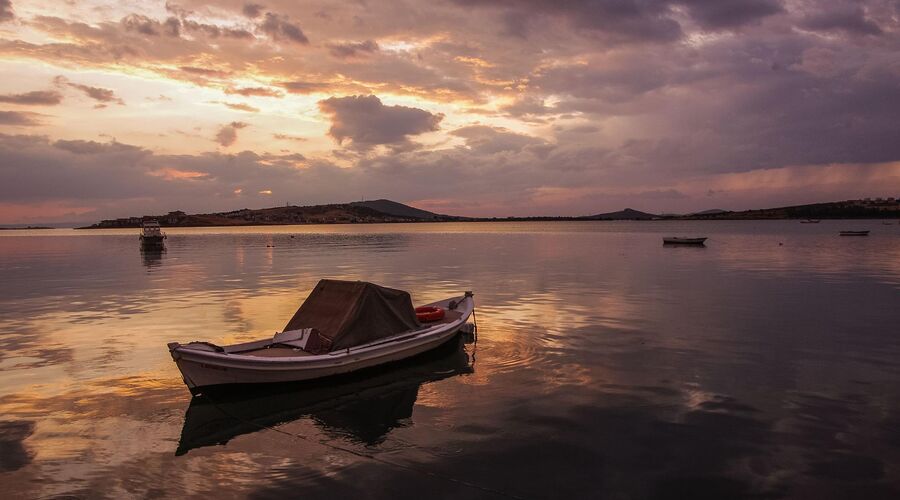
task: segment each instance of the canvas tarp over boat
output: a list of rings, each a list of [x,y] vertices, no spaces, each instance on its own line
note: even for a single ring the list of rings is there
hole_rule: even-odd
[[[284,331],[306,328],[318,329],[318,335],[325,338],[324,346],[314,350],[334,351],[360,345],[407,331],[419,328],[419,326],[409,293],[361,281],[345,281],[324,279],[319,282],[285,327]]]

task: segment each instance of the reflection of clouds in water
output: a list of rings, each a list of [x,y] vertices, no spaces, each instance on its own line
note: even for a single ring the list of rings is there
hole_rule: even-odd
[[[717,498],[763,494],[815,497],[824,490],[852,497],[851,486],[866,483],[871,497],[889,494],[900,439],[897,400],[883,389],[896,383],[900,343],[885,325],[896,324],[897,240],[874,235],[865,241],[842,241],[830,230],[797,226],[797,235],[751,223],[705,224],[699,227],[713,239],[702,252],[663,249],[660,238],[665,232],[695,232],[697,223],[574,223],[570,224],[441,224],[300,228],[253,228],[171,231],[163,262],[149,269],[138,261],[134,232],[104,232],[102,236],[0,238],[0,267],[8,284],[0,290],[0,356],[0,410],[11,420],[36,422],[24,446],[35,458],[14,473],[0,476],[0,484],[26,484],[23,496],[74,493],[90,496],[208,495],[227,490],[239,496],[303,491],[306,497],[364,496],[376,491],[408,498],[424,490],[479,496],[462,486],[381,465],[317,444],[337,439],[347,446],[530,497],[582,496],[587,483],[598,496],[666,497]],[[311,437],[312,443],[267,430],[233,436],[227,445],[196,448],[183,457],[173,457],[189,398],[165,348],[166,341],[204,339],[227,342],[260,338],[280,329],[320,277],[370,280],[412,291],[416,304],[475,289],[479,332],[476,373],[421,385],[415,398],[397,397],[386,420],[355,429],[371,439],[354,441],[346,419],[366,413],[344,407],[273,424],[277,430]]]

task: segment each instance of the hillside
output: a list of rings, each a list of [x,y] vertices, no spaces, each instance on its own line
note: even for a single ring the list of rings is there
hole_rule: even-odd
[[[593,215],[584,217],[584,219],[595,220],[649,220],[659,217],[656,215],[639,211],[630,208],[626,208],[620,211]]]
[[[378,200],[353,202],[350,205],[370,208],[381,213],[396,216],[413,218],[427,220],[432,220],[447,216],[440,215],[435,213],[413,207],[400,203],[385,199]]]
[[[85,228],[125,228],[140,227],[143,220],[152,219],[158,220],[162,227],[194,227],[262,225],[311,224],[353,223],[380,223],[461,220],[461,218],[436,214],[388,200],[377,200],[372,202],[302,206],[289,206],[258,209],[244,209],[227,212],[200,214],[189,214],[179,211],[170,212],[164,215],[148,215],[106,220]],[[372,208],[380,206],[383,210]]]
[[[703,212],[681,217],[679,219],[744,219],[748,220],[767,219],[814,219],[893,218],[900,218],[900,202],[893,198],[883,199],[874,199],[851,200],[763,209],[741,211]]]

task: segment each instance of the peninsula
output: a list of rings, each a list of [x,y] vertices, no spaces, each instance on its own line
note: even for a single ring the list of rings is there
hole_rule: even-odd
[[[156,219],[162,226],[171,227],[240,226],[257,225],[334,224],[369,223],[430,222],[461,222],[521,221],[646,220],[758,220],[781,219],[809,219],[900,218],[900,198],[868,198],[864,199],[743,211],[709,210],[685,215],[671,214],[654,214],[627,208],[621,211],[576,217],[544,216],[495,218],[467,217],[438,214],[386,199],[336,204],[301,206],[288,206],[257,209],[243,209],[226,212],[202,214],[189,214],[176,210],[163,215],[148,215],[106,220],[80,229],[119,228],[140,227],[143,220]]]

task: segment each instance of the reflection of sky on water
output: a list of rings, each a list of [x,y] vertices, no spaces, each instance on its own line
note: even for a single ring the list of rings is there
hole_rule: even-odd
[[[639,498],[723,498],[765,493],[778,497],[839,498],[864,490],[869,498],[888,497],[898,490],[900,455],[900,339],[896,335],[900,281],[900,232],[878,223],[825,221],[817,225],[778,222],[682,223],[439,224],[170,230],[165,253],[142,256],[133,231],[0,235],[0,414],[1,486],[17,484],[25,497],[63,494],[116,497],[182,493],[275,496],[303,489],[309,497],[341,495],[414,498],[424,489],[488,499],[490,493],[329,448],[325,442],[518,495],[546,497],[619,494]],[[351,406],[319,414],[301,412],[267,430],[236,435],[224,446],[207,446],[174,456],[190,399],[165,348],[166,341],[204,339],[226,342],[264,337],[281,328],[320,277],[368,280],[410,290],[419,304],[474,288],[480,334],[475,372],[420,384],[412,397],[395,398],[412,409],[367,442],[345,434],[347,418],[358,418]],[[707,248],[665,248],[660,237],[671,233],[710,235]],[[874,231],[868,239],[839,238],[836,233],[849,224]]]

